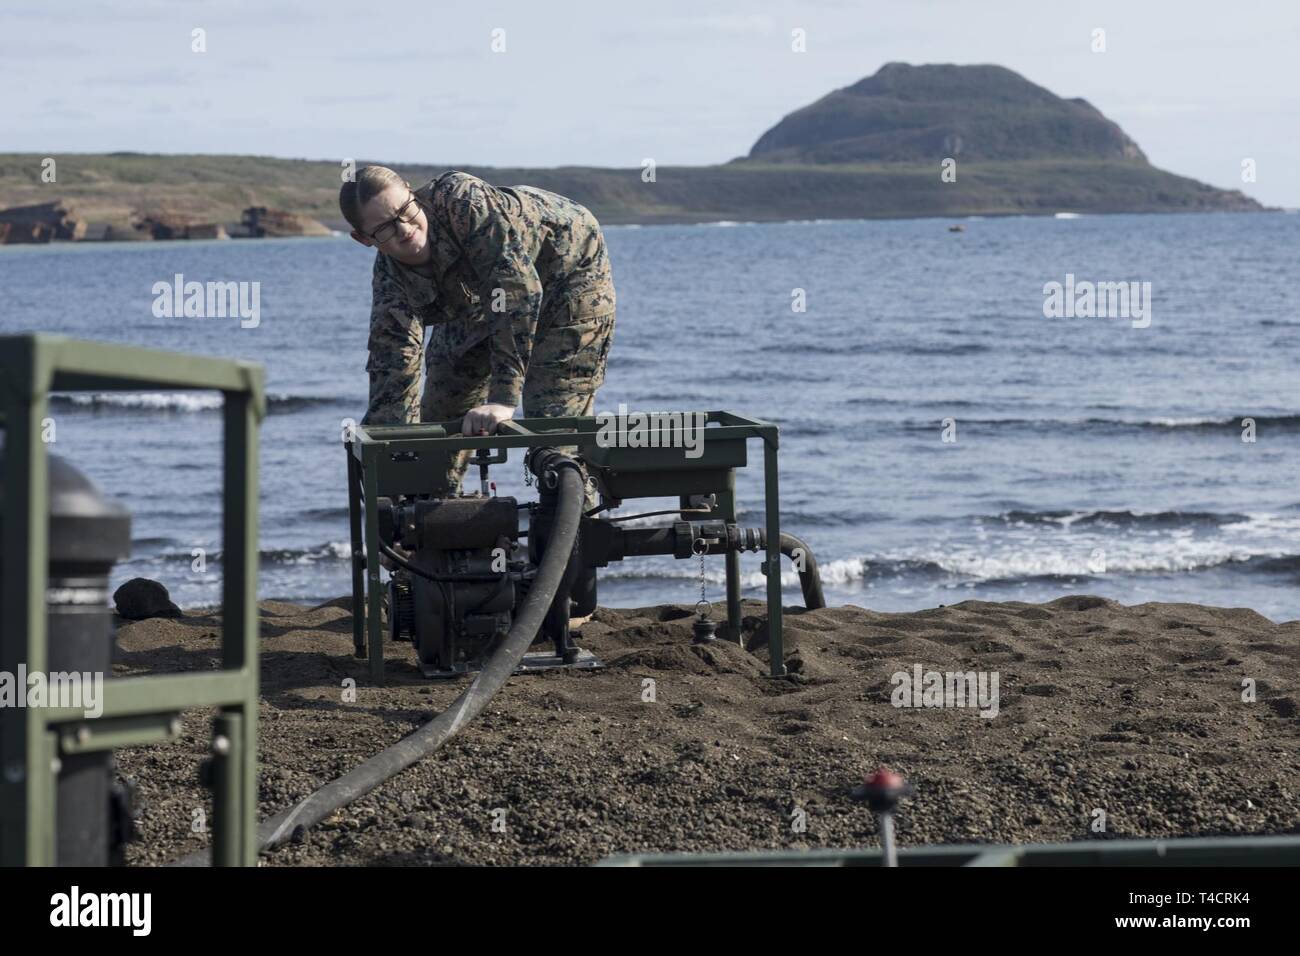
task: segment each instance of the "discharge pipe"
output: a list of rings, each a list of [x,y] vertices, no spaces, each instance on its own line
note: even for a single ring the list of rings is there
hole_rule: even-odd
[[[704,554],[717,555],[738,551],[764,551],[767,546],[767,531],[762,528],[745,528],[721,522],[695,522],[679,521],[668,527],[641,529],[618,529],[610,558],[618,560],[631,556],[670,554],[680,559],[699,553],[694,547],[695,540],[703,538],[707,545]],[[784,531],[780,536],[779,551],[790,559],[798,571],[805,607],[810,610],[825,608],[826,604],[818,564],[812,549],[801,539]]]
[[[799,538],[783,531],[780,536],[780,552],[791,559],[798,570],[805,606],[809,610],[825,608],[826,604],[818,566],[811,548]]]
[[[555,487],[559,499],[549,539],[533,584],[504,641],[469,686],[449,708],[405,738],[311,794],[292,807],[258,824],[258,851],[271,850],[363,796],[391,778],[435,751],[478,715],[511,676],[529,648],[540,627],[565,573],[576,540],[585,497],[585,481],[578,463],[553,449],[537,449],[529,458],[530,466],[547,487]],[[210,852],[205,850],[176,861],[179,866],[206,866],[210,861]]]

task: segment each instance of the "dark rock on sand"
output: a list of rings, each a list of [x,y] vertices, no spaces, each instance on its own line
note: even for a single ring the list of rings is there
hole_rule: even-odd
[[[114,600],[117,612],[121,617],[130,620],[143,620],[151,618],[182,618],[182,611],[171,601],[167,588],[159,582],[143,578],[133,578],[118,588],[114,594]]]

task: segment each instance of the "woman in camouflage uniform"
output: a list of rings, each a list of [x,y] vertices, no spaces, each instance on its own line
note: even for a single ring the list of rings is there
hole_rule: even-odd
[[[376,248],[369,339],[369,404],[364,424],[385,424],[461,420],[464,435],[489,434],[522,403],[525,417],[592,416],[595,393],[603,381],[615,323],[615,293],[604,239],[598,222],[586,208],[558,194],[527,186],[497,187],[466,173],[452,171],[414,191],[392,170],[370,165],[342,187],[339,204],[357,242]],[[418,410],[420,358],[426,325],[431,333],[424,352],[425,384]],[[456,489],[469,459],[465,451],[447,477]]]

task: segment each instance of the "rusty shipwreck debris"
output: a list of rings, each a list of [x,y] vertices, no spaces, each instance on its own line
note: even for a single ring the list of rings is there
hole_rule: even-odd
[[[72,241],[83,239],[86,229],[86,222],[77,215],[70,203],[62,198],[44,203],[10,208],[0,211],[0,244],[47,243],[55,240]]]
[[[245,208],[242,218],[242,224],[250,238],[269,238],[295,236],[328,236],[332,234],[330,229],[318,221],[309,217],[286,211],[259,206]]]

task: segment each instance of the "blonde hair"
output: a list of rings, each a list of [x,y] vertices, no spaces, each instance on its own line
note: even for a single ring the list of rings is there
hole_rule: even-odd
[[[360,231],[362,227],[362,209],[367,202],[391,186],[408,186],[405,180],[391,169],[380,166],[365,166],[357,173],[354,181],[344,182],[340,190],[339,201],[341,212],[354,229]]]

